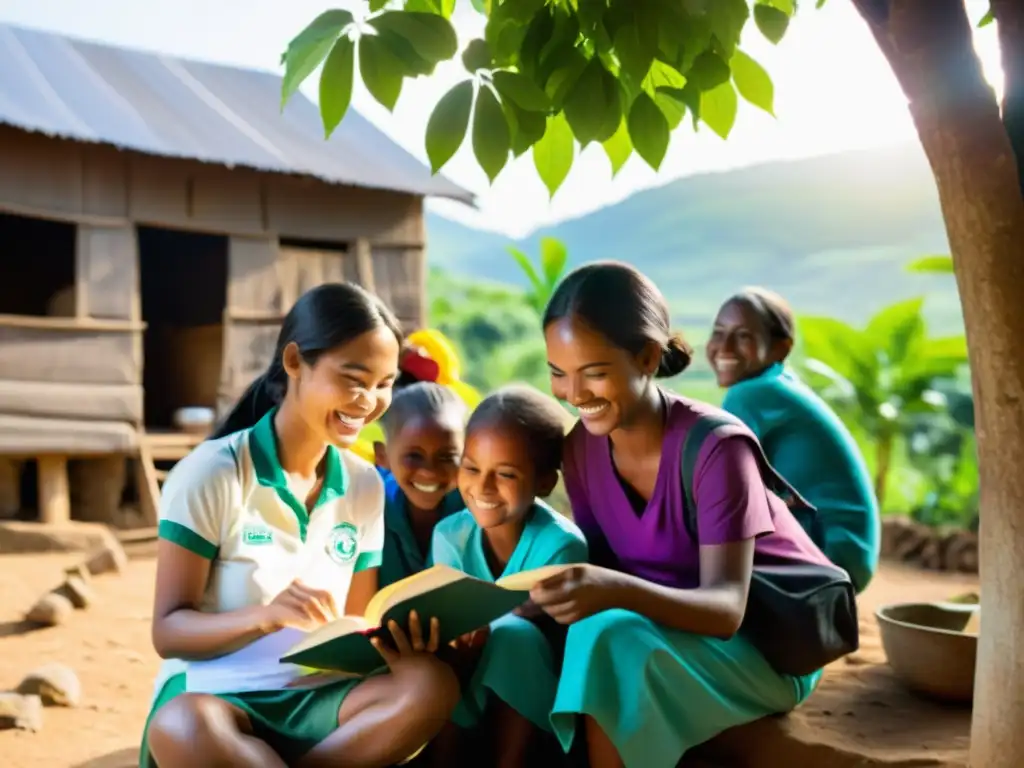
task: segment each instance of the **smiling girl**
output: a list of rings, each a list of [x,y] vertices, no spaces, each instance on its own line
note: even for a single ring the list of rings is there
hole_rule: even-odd
[[[385,766],[409,757],[441,728],[459,699],[458,682],[450,667],[437,659],[438,625],[432,618],[426,637],[416,616],[407,629],[390,626],[395,645],[378,645],[390,673],[311,688],[213,694],[188,692],[189,661],[224,656],[283,628],[310,630],[343,613],[361,614],[376,589],[383,539],[383,487],[375,468],[347,451],[364,425],[378,419],[388,406],[397,371],[400,334],[397,321],[379,299],[351,284],[324,284],[301,296],[284,319],[269,369],[250,386],[216,434],[173,468],[161,495],[156,589],[152,629],[153,643],[163,661],[142,746],[141,765],[174,768],[217,766]]]
[[[600,261],[575,270],[556,288],[543,320],[553,393],[579,410],[581,418],[566,440],[562,473],[575,518],[592,549],[608,555],[597,564],[574,567],[532,589],[531,599],[560,623],[569,624],[564,663],[552,715],[554,729],[567,752],[582,721],[591,767],[674,768],[685,752],[729,727],[793,708],[811,692],[821,672],[798,678],[778,673],[739,628],[744,620],[754,561],[829,565],[779,497],[767,493],[755,438],[747,432],[713,433],[702,442],[693,477],[697,537],[688,534],[681,477],[682,443],[695,420],[718,410],[662,389],[656,380],[680,374],[690,363],[690,350],[682,338],[670,332],[668,306],[655,285],[630,265]]]
[[[473,412],[466,430],[466,440],[459,473],[459,488],[468,508],[440,522],[435,530],[432,549],[434,562],[452,566],[480,579],[493,580],[547,565],[586,562],[587,550],[583,535],[573,523],[537,500],[550,494],[558,481],[567,415],[556,402],[528,386],[506,386],[487,397]],[[475,673],[463,691],[463,699],[454,716],[454,722],[465,729],[475,725],[486,712],[494,715],[497,729],[494,749],[499,767],[521,768],[540,731],[550,731],[549,717],[557,682],[557,664],[546,636],[523,610],[492,622]],[[464,764],[446,754],[449,764]]]
[[[718,312],[705,353],[721,387],[727,388],[722,407],[745,422],[758,438],[770,463],[818,510],[814,516],[799,520],[817,544],[834,563],[845,569],[859,592],[867,587],[877,567],[880,544],[880,519],[869,473],[854,437],[827,404],[785,364],[795,342],[795,320],[788,303],[774,292],[752,286],[727,299]]]
[[[384,480],[385,494],[385,538],[378,586],[383,587],[422,570],[430,564],[430,544],[435,526],[446,517],[466,507],[456,488],[459,459],[462,454],[467,407],[462,399],[447,387],[431,382],[418,382],[399,390],[382,420],[386,443],[374,445],[376,460]]]

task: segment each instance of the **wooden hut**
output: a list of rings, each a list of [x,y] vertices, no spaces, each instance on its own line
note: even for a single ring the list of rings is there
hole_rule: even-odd
[[[434,195],[471,202],[470,194],[430,171],[356,113],[350,113],[330,141],[324,141],[317,107],[299,95],[280,112],[280,78],[274,74],[212,65],[81,41],[0,24],[0,390],[0,516],[11,516],[34,494],[40,520],[61,521],[70,518],[68,461],[94,459],[83,480],[105,476],[99,496],[117,501],[127,458],[135,457],[144,516],[152,522],[158,463],[181,458],[202,436],[173,431],[171,415],[181,407],[204,406],[222,411],[267,364],[280,322],[297,295],[323,281],[351,280],[377,292],[410,327],[423,323],[425,266],[424,197]],[[106,475],[94,463],[104,457],[114,470]]]

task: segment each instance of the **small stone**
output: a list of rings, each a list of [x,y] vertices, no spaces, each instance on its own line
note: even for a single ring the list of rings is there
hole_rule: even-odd
[[[91,587],[84,580],[77,576],[69,576],[64,583],[53,592],[67,598],[75,608],[80,609],[87,608],[94,600],[94,593]]]
[[[0,730],[17,729],[37,732],[42,729],[43,711],[43,705],[40,697],[36,695],[23,695],[15,693],[0,693]]]
[[[93,576],[111,572],[120,574],[127,565],[127,556],[119,541],[114,540],[113,543],[109,543],[102,548],[93,552],[84,562],[84,566]]]
[[[79,563],[65,569],[65,577],[77,577],[87,584],[91,583],[91,574],[85,564],[86,563]]]
[[[74,609],[73,605],[67,597],[52,592],[43,596],[27,613],[25,617],[27,621],[47,626],[56,626],[64,622]]]
[[[80,705],[82,694],[81,683],[76,673],[68,666],[58,663],[49,663],[33,671],[23,679],[17,688],[17,692],[24,695],[34,695],[39,697],[45,706],[53,706],[74,707]]]

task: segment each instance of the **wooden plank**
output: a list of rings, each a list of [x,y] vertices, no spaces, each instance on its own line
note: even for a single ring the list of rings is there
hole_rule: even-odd
[[[283,314],[283,282],[289,278],[294,279],[294,275],[282,274],[288,271],[284,266],[279,252],[277,238],[272,236],[250,237],[232,236],[229,241],[227,309],[233,315],[237,312],[262,312]]]
[[[83,185],[81,147],[75,142],[55,139],[2,126],[0,130],[0,168],[4,169],[0,177],[0,201],[33,210],[45,211],[44,217],[53,218],[55,213],[81,214]]]
[[[42,455],[63,455],[68,457],[113,454],[135,454],[138,442],[136,429],[132,425],[121,422],[89,421],[62,419],[50,419],[0,414],[0,454],[21,457],[34,457]]]
[[[143,420],[143,391],[140,386],[132,384],[119,385],[99,384],[71,384],[48,381],[18,381],[0,380],[0,413],[49,418],[93,419],[139,423]]]
[[[129,153],[111,147],[100,145],[83,145],[81,148],[83,165],[82,212],[88,215],[105,216],[126,219],[128,215],[128,161]]]
[[[279,323],[225,324],[224,369],[222,377],[221,392],[240,392],[267,369],[272,358],[280,329]]]
[[[149,455],[153,461],[177,461],[182,459],[198,445],[206,439],[205,435],[193,433],[179,432],[152,432],[146,431],[139,435],[139,442],[146,445]]]
[[[372,244],[393,245],[423,245],[422,219],[423,197],[391,191],[329,185],[317,180],[269,176],[264,177],[268,227],[283,239],[289,238],[346,243],[365,236]]]
[[[373,268],[371,245],[366,238],[357,238],[354,247],[358,281],[362,287],[371,292],[375,292],[375,280]]]
[[[263,229],[263,211],[260,173],[244,168],[227,169],[208,165],[199,167],[192,174],[192,193],[190,226],[198,225],[226,233],[259,232]]]
[[[151,541],[158,539],[158,527],[154,525],[143,528],[115,530],[114,534],[120,543],[126,544]]]
[[[296,298],[311,289],[324,283],[339,282],[345,282],[347,276],[346,263],[351,257],[343,250],[335,250],[295,248],[288,248],[296,266],[297,279],[296,284]]]
[[[383,247],[375,246],[373,250],[372,261],[375,291],[400,319],[406,320],[418,318],[422,315],[422,286],[419,279],[421,272],[418,268],[417,260],[422,252],[420,249]]]
[[[134,321],[125,321],[84,318],[78,318],[70,316],[35,316],[0,314],[0,327],[36,330],[43,332],[51,331],[56,332],[110,333],[119,334],[131,332],[142,332],[147,328],[145,323]]]
[[[79,317],[87,316],[99,319],[114,319],[129,320],[134,319],[138,303],[136,297],[139,287],[136,229],[132,227],[109,228],[80,225],[78,229],[77,248],[77,281],[82,290],[77,308]]]
[[[135,332],[122,332],[23,327],[0,325],[0,380],[27,381],[44,381],[89,384],[141,384],[141,366],[136,358]],[[59,318],[32,318],[57,320]]]
[[[160,492],[153,455],[149,443],[143,438],[139,443],[139,454],[135,463],[136,469],[136,485],[139,497],[141,514],[147,525],[154,527],[158,525]]]
[[[40,521],[44,524],[65,524],[70,521],[70,496],[67,460],[65,456],[40,456],[37,461],[38,475],[38,505]]]

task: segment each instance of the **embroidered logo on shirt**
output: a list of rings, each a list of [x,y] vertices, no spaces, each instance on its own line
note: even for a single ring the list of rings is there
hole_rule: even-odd
[[[268,526],[248,524],[243,527],[242,538],[244,544],[249,545],[269,545],[273,543],[273,535],[272,531]]]
[[[348,563],[354,559],[357,551],[358,535],[357,528],[350,523],[345,522],[335,526],[331,533],[326,546],[327,554],[339,565]]]

